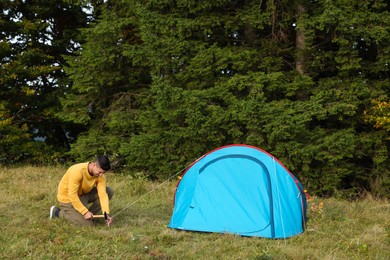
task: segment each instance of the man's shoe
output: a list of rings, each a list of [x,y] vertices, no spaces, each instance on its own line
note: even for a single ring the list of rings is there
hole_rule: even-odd
[[[50,209],[50,219],[56,218],[60,217],[59,216],[60,209],[55,206],[52,206]]]

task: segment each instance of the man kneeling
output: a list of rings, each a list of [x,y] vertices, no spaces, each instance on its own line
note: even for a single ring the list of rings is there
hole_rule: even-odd
[[[90,162],[75,164],[68,169],[60,181],[58,188],[57,200],[59,201],[59,207],[52,206],[50,210],[50,219],[58,217],[64,218],[76,224],[88,226],[93,225],[93,216],[97,214],[101,209],[104,214],[108,226],[113,222],[109,214],[109,201],[112,197],[114,192],[110,187],[106,186],[106,178],[104,174],[110,169],[110,162],[107,156],[102,155],[97,158],[95,162]],[[88,208],[88,204],[92,205]]]

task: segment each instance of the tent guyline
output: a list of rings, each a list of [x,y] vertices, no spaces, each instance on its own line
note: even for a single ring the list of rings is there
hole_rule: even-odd
[[[110,217],[113,218],[115,217],[135,204],[139,201],[144,198],[151,193],[158,189],[164,185],[169,181],[175,177],[183,172],[189,165],[188,165],[173,175],[171,176],[163,182],[158,185],[154,188],[140,197],[136,200],[132,202],[127,206],[114,215]]]

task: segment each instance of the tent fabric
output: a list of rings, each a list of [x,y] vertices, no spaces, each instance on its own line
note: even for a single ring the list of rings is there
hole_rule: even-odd
[[[306,199],[302,186],[295,176],[278,160],[270,154],[259,148],[247,145],[238,144],[220,147],[204,155],[189,166],[183,174],[176,188],[173,211],[168,227],[181,230],[208,232],[227,233],[245,236],[253,236],[269,238],[287,238],[302,233],[304,229],[306,210]]]

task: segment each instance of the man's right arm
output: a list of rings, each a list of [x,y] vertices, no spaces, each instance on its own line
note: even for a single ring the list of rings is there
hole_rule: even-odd
[[[80,178],[75,174],[71,174],[69,179],[68,196],[73,206],[80,214],[84,215],[88,212],[89,212],[87,208],[83,205],[79,197],[78,192],[79,188],[81,185],[81,178]]]

